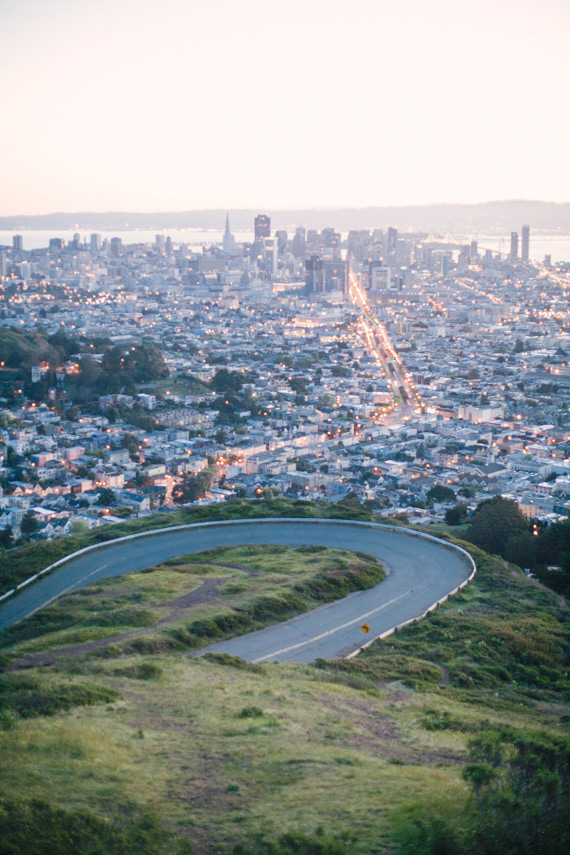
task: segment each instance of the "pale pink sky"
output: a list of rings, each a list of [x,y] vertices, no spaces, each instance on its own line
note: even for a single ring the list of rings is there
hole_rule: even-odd
[[[563,0],[295,0],[63,0],[0,0],[0,85],[2,117],[0,168],[0,214],[116,210],[167,211],[199,208],[349,206],[481,201],[510,198],[570,201],[568,86],[570,82],[570,2]]]

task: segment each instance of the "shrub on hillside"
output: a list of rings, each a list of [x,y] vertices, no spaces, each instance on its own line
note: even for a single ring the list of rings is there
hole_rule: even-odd
[[[193,849],[190,843],[164,830],[151,816],[138,814],[104,819],[88,811],[67,811],[43,801],[35,800],[25,803],[5,799],[0,802],[0,850],[7,855],[45,855],[50,852],[56,855],[192,855]]]

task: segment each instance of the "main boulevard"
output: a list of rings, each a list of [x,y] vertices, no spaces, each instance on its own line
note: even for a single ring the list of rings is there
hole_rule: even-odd
[[[388,413],[382,416],[381,421],[385,424],[404,421],[425,411],[425,406],[404,364],[389,339],[384,325],[376,318],[369,305],[367,293],[359,284],[355,276],[351,273],[349,293],[352,301],[362,312],[359,322],[360,330],[370,350],[374,355],[385,377],[393,399],[393,404]]]
[[[437,601],[454,590],[471,575],[474,566],[467,554],[435,539],[376,524],[328,520],[265,519],[188,525],[124,538],[81,551],[0,605],[0,628],[6,628],[48,604],[61,595],[81,588],[99,579],[141,570],[175,556],[220,546],[243,544],[325,545],[329,547],[363,551],[374,554],[383,564],[389,576],[378,585],[264,630],[214,645],[208,649],[229,652],[252,661],[278,660],[303,662],[345,655],[358,648],[365,640],[360,627],[364,622],[370,626],[370,638],[376,637],[394,626],[421,615]]]

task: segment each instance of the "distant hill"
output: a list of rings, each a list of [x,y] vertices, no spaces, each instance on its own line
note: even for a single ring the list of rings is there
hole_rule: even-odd
[[[518,229],[526,222],[534,230],[570,233],[570,203],[559,203],[524,200],[508,200],[466,205],[456,204],[329,209],[267,210],[262,212],[271,214],[272,228],[286,228],[290,230],[299,225],[319,229],[332,225],[341,230],[394,226],[402,230],[414,230],[446,232],[453,231],[470,233],[474,231],[503,233]],[[153,229],[162,230],[172,228],[223,229],[227,210],[218,209],[175,212],[136,213],[132,212],[64,212],[41,215],[0,216],[0,229],[71,229],[101,231],[137,229]],[[229,209],[232,230],[252,229],[254,217],[261,209]]]

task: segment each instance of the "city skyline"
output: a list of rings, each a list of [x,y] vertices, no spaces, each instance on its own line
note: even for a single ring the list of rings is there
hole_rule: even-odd
[[[570,11],[560,0],[514,2],[509,0],[456,3],[438,0],[429,6],[413,0],[403,13],[384,1],[290,3],[276,14],[258,0],[237,4],[219,0],[208,5],[168,0],[161,7],[125,0],[81,8],[67,0],[4,0],[0,55],[6,115],[10,117],[0,172],[3,190],[0,215],[36,214],[67,210],[176,210],[248,207],[260,209],[479,202],[500,198],[570,200],[565,148],[569,122],[559,98],[570,67],[565,45]]]

